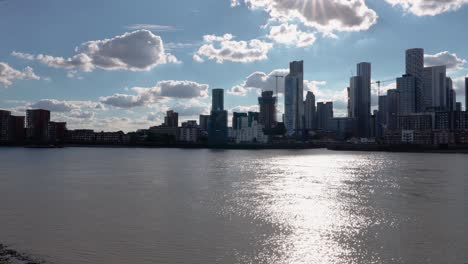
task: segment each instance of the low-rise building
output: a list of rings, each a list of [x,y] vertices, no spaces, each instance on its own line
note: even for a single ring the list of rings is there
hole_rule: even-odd
[[[178,136],[178,140],[179,142],[192,143],[196,143],[199,141],[200,133],[200,129],[196,121],[186,121],[188,122],[183,122],[181,127],[179,129]]]

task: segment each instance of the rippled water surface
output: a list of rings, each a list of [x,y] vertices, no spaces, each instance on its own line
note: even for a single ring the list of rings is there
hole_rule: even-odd
[[[344,263],[468,263],[468,156],[452,154],[421,154],[334,152],[324,150],[288,151],[271,150],[266,151],[150,149],[105,149],[93,148],[39,149],[3,148],[0,152],[0,242],[43,259],[52,264],[89,264],[222,263]]]

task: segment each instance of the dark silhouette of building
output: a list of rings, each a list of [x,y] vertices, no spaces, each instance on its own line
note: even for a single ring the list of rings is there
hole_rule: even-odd
[[[48,141],[48,127],[50,120],[50,111],[41,109],[34,109],[32,110],[27,110],[26,115],[26,126],[27,136],[28,140],[35,141]]]
[[[361,137],[370,137],[371,104],[371,64],[366,62],[362,62],[357,65],[357,76],[352,77],[350,81],[350,98],[351,108],[350,106],[351,115],[350,117],[357,120],[357,125],[358,135]]]
[[[208,132],[208,127],[209,123],[210,115],[200,115],[199,118],[199,122],[200,130],[206,132]]]
[[[67,129],[66,126],[66,122],[49,122],[48,127],[48,141],[51,142],[55,142],[60,143],[65,141],[66,133]]]
[[[310,130],[315,130],[316,128],[316,109],[315,96],[313,92],[312,91],[308,91],[306,96],[306,100],[304,102],[304,111],[305,129]]]
[[[264,126],[265,129],[269,129],[274,127],[276,124],[276,106],[277,98],[273,96],[273,91],[263,91],[261,97],[258,98],[260,110],[259,119],[259,123]]]
[[[397,79],[397,90],[399,93],[399,101],[400,99],[399,108],[399,113],[409,114],[418,112],[417,109],[417,101],[416,92],[418,80],[412,75],[404,75]]]
[[[454,111],[460,112],[458,111],[462,111],[462,103],[460,102],[456,102],[456,108],[455,106],[456,110]]]
[[[391,89],[387,91],[387,129],[395,129],[397,128],[398,120],[397,118],[400,107],[399,105],[400,101],[399,96],[399,92],[395,89]]]
[[[9,134],[10,120],[11,112],[2,110],[0,110],[0,142],[5,142],[9,141]]]
[[[228,133],[228,113],[224,109],[224,89],[213,89],[212,94],[212,109],[210,117],[208,137],[208,141],[210,145],[223,145],[227,143]]]
[[[232,127],[234,130],[238,130],[248,126],[248,115],[247,113],[243,113],[233,112],[232,121]],[[244,118],[246,121],[244,125],[242,121]]]
[[[322,102],[318,102],[317,105],[317,128],[321,130],[327,130],[329,129],[329,125],[330,119],[334,118],[333,117],[333,102],[325,102],[327,103]]]
[[[300,134],[304,128],[303,123],[304,125],[303,83],[303,76],[304,72],[303,61],[294,61],[290,63],[290,70],[289,74],[285,78],[285,90],[284,95],[285,99],[284,108],[284,124],[290,136],[294,134]]]
[[[252,122],[255,121],[259,122],[260,117],[260,113],[258,112],[253,112],[249,111],[248,114],[248,126],[250,127],[252,126]]]
[[[167,127],[175,128],[178,127],[178,113],[171,110],[166,112],[166,116],[164,119],[164,126]]]
[[[465,111],[468,111],[468,77],[466,77],[465,80]]]
[[[223,111],[224,109],[224,89],[219,89],[213,89],[212,92],[212,111]]]
[[[425,102],[423,87],[424,70],[424,49],[419,48],[410,49],[406,50],[406,76],[414,76],[414,88],[415,108],[415,112],[424,112],[426,107]]]

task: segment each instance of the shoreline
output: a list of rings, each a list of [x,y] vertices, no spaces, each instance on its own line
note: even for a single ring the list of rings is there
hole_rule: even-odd
[[[326,149],[332,151],[349,151],[403,153],[413,153],[468,154],[468,145],[437,146],[427,145],[396,145],[374,144],[359,144],[337,143],[326,143],[320,144],[304,143],[282,143],[280,144],[269,144],[265,145],[259,144],[233,144],[213,146],[205,144],[63,144],[59,145],[47,144],[0,144],[0,147],[18,147],[38,149],[57,148],[130,148],[163,149],[204,149],[227,150],[296,150],[319,149]]]

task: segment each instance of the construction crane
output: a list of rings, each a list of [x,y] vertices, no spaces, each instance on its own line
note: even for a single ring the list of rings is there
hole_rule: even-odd
[[[393,82],[396,80],[394,79],[390,79],[392,80],[377,81],[370,84],[372,85],[377,84],[378,86],[378,95],[380,98],[381,92],[381,85],[386,83]]]

